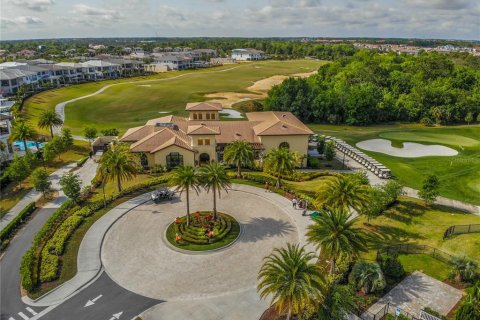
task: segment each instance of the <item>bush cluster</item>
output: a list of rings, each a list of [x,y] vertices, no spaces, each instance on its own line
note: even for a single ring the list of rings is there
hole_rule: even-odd
[[[219,214],[218,217],[219,221],[219,225],[214,228],[216,234],[211,238],[207,237],[205,228],[193,226],[194,225],[187,226],[185,217],[181,218],[180,223],[175,224],[175,232],[182,236],[182,241],[194,244],[206,244],[213,243],[219,241],[229,234],[232,228],[232,222],[229,217]]]
[[[34,253],[33,248],[30,248],[30,249],[26,251],[22,258],[20,266],[20,270],[21,284],[24,289],[28,291],[32,291],[34,289],[35,285],[34,276],[32,271],[32,267],[34,259]]]
[[[18,229],[35,210],[36,209],[35,202],[31,202],[24,208],[20,212],[7,226],[0,231],[0,240],[1,244],[0,247],[0,251],[2,251],[8,246],[9,240],[15,233]]]
[[[103,201],[97,201],[82,205],[82,207],[74,206],[72,200],[67,200],[64,204],[53,213],[37,234],[32,245],[31,252],[33,259],[27,259],[22,269],[22,277],[28,278],[28,274],[32,274],[35,279],[35,274],[32,270],[39,270],[38,279],[42,282],[53,281],[58,277],[60,266],[60,258],[69,239],[86,218],[92,215],[104,206]],[[118,193],[106,199],[106,203],[108,204],[121,197],[145,188],[168,182],[168,176],[160,176],[137,185],[124,189],[122,193]],[[35,287],[25,287],[22,282],[23,288],[30,292]],[[35,265],[36,260],[39,264],[38,269]]]
[[[89,158],[89,156],[87,156],[83,158],[78,161],[77,162],[77,167],[82,167]]]

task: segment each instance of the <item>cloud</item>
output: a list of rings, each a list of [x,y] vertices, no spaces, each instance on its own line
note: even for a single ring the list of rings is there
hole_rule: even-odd
[[[89,20],[94,19],[99,21],[96,22],[107,21],[116,21],[120,20],[121,16],[119,12],[115,10],[92,7],[84,4],[78,4],[73,6],[73,10],[72,13],[77,17],[74,17],[78,19],[83,17]]]
[[[45,11],[49,9],[56,2],[53,0],[14,0],[13,3],[17,6],[29,9],[35,11]]]
[[[3,28],[17,27],[28,26],[39,25],[43,24],[43,22],[40,18],[32,16],[20,16],[13,19],[6,18],[2,18],[1,20],[1,24]]]
[[[420,7],[427,8],[445,10],[460,10],[469,7],[473,4],[473,1],[465,0],[406,0],[407,4]]]

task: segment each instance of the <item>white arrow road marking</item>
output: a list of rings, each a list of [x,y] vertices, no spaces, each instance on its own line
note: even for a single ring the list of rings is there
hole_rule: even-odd
[[[28,320],[30,318],[23,313],[24,312],[19,312],[18,315],[22,317],[24,320]]]
[[[120,312],[115,314],[113,314],[113,316],[109,319],[112,320],[118,320],[123,313],[123,311]]]
[[[11,317],[7,320],[15,320],[15,318]]]
[[[84,307],[87,307],[92,305],[99,299],[104,295],[101,294],[95,298],[92,299],[87,301],[87,302]]]
[[[27,312],[28,311],[33,315],[37,315],[37,311],[36,313],[32,308],[28,307],[26,307]]]

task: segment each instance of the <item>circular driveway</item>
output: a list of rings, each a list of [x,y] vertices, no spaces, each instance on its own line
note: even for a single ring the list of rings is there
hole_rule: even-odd
[[[242,229],[240,236],[230,247],[218,251],[198,254],[177,252],[167,245],[164,236],[166,228],[177,217],[185,214],[185,195],[172,201],[159,204],[147,203],[132,210],[115,223],[105,237],[101,255],[104,267],[109,276],[121,286],[136,293],[153,298],[170,301],[212,297],[250,289],[256,285],[256,278],[264,257],[272,252],[272,248],[283,246],[288,242],[297,243],[299,239],[296,227],[288,215],[280,205],[259,195],[241,191],[232,190],[227,193],[223,192],[221,199],[217,199],[217,210],[233,215],[241,225]],[[211,209],[213,205],[212,193],[201,192],[199,196],[191,195],[191,212]]]

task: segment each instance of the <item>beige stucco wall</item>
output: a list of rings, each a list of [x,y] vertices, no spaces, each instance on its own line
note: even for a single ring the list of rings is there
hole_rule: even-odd
[[[261,143],[262,143],[265,149],[265,153],[274,148],[278,148],[282,142],[288,142],[291,151],[295,151],[302,155],[307,155],[308,151],[308,135],[293,135],[291,136],[260,136]],[[306,157],[303,164],[306,165]]]
[[[177,152],[181,155],[183,155],[184,166],[185,165],[194,165],[195,163],[195,156],[194,152],[181,148],[177,146],[170,146],[153,154],[153,163],[156,164],[166,165],[166,156],[172,152]],[[150,164],[150,157],[149,159],[149,166]]]
[[[219,112],[217,111],[190,111],[189,114],[189,119],[191,120],[217,120],[219,119]],[[211,117],[209,118],[211,119],[207,119],[206,115],[207,113],[216,115],[214,119]],[[200,115],[201,113],[202,118],[200,119],[197,116],[197,119],[194,119],[193,115],[194,113],[198,115]]]
[[[210,156],[210,160],[217,160],[216,156],[216,152],[215,135],[192,135],[192,146],[198,151],[196,159],[198,160],[201,153],[206,153]],[[208,146],[203,145],[203,146],[198,145],[198,139],[210,139],[210,145]]]

